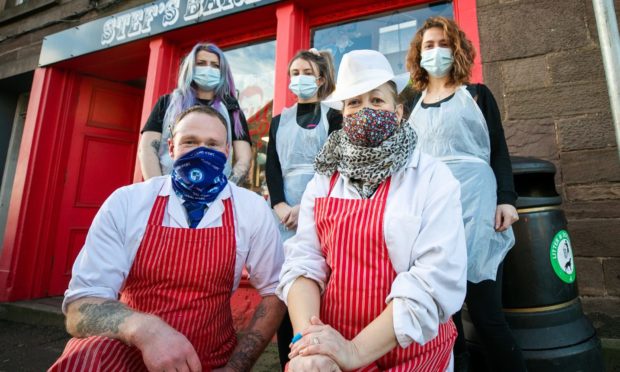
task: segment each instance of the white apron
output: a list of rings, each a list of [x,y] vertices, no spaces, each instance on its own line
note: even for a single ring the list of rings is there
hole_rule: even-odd
[[[511,227],[502,233],[494,231],[497,196],[497,183],[490,164],[490,139],[486,121],[477,104],[465,86],[460,86],[450,100],[441,103],[439,107],[420,108],[427,91],[423,92],[409,119],[409,123],[416,130],[418,137],[418,146],[420,150],[441,160],[448,166],[461,185],[461,199],[467,244],[468,258],[468,268],[467,277],[468,281],[475,283],[485,280],[495,280],[498,267],[514,243],[514,235]]]
[[[173,161],[169,154],[168,140],[171,136],[170,128],[166,123],[162,123],[162,137],[158,153],[162,172],[162,175],[168,175],[172,172],[173,166]],[[220,102],[217,106],[218,107],[210,106],[215,109],[226,119],[228,140],[228,149],[229,151],[224,173],[228,177],[230,176],[232,169],[232,161],[233,157],[232,148],[232,132],[231,119],[225,105]]]
[[[324,144],[328,136],[328,128],[327,113],[330,108],[320,103],[321,116],[318,125],[311,129],[305,129],[297,124],[297,103],[295,105],[282,111],[276,135],[276,149],[281,166],[284,186],[284,195],[286,203],[292,207],[300,204],[302,196],[308,183],[314,175],[314,159]],[[282,242],[295,235],[295,231],[286,229],[276,215],[276,219],[281,235]]]

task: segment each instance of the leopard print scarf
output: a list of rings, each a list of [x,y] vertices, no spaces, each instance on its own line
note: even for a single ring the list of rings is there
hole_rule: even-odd
[[[414,150],[417,142],[417,135],[411,126],[406,123],[402,123],[394,134],[376,147],[364,147],[353,145],[343,131],[339,130],[332,133],[316,157],[314,165],[315,171],[320,174],[330,176],[336,171],[349,178],[350,182],[364,199],[370,198],[382,182],[405,166]]]

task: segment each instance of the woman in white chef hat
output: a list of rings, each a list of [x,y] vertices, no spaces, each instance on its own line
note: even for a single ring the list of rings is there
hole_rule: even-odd
[[[319,370],[343,370],[440,371],[449,369],[456,332],[450,316],[460,309],[465,295],[466,252],[460,201],[459,185],[446,166],[416,150],[417,137],[411,126],[402,124],[403,107],[397,101],[397,95],[406,85],[408,76],[395,76],[387,59],[378,51],[358,50],[345,54],[340,65],[335,92],[323,102],[343,109],[343,129],[332,133],[314,162],[316,174],[309,184],[302,198],[296,235],[285,242],[286,259],[277,293],[287,304],[296,335],[293,340],[288,368],[292,371]]]

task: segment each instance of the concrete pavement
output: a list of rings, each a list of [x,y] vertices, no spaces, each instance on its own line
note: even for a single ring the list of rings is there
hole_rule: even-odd
[[[61,296],[43,299],[10,303],[0,303],[0,372],[37,372],[46,371],[60,355],[70,337],[64,330],[64,317],[60,310]],[[271,343],[262,355],[253,370],[257,372],[270,372],[279,371],[279,363],[276,343]]]

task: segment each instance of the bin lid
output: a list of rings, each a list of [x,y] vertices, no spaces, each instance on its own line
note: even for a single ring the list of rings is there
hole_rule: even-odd
[[[512,168],[515,175],[530,173],[549,173],[554,174],[556,173],[556,169],[555,165],[551,162],[544,160],[532,157],[511,156]]]
[[[518,195],[516,205],[517,209],[547,206],[558,205],[562,204],[562,199],[555,189],[554,177],[556,172],[556,167],[552,162],[532,157],[523,157],[515,156],[511,158],[516,191]]]
[[[554,206],[562,204],[562,197],[558,195],[557,196],[545,197],[535,197],[519,196],[516,202],[516,208],[521,209],[539,207]]]

